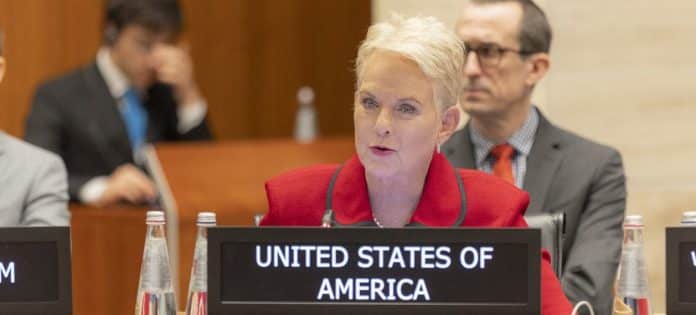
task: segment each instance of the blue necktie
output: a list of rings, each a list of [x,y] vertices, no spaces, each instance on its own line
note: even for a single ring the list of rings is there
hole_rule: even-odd
[[[123,96],[122,113],[133,152],[137,152],[144,143],[146,135],[147,128],[148,114],[141,102],[136,90],[130,87]]]

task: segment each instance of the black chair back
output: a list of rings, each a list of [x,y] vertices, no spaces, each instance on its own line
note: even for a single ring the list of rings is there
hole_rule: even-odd
[[[563,243],[565,236],[565,215],[562,211],[555,213],[548,213],[526,216],[525,217],[529,227],[541,229],[541,246],[547,250],[551,257],[551,264],[558,278],[560,279],[563,269]]]

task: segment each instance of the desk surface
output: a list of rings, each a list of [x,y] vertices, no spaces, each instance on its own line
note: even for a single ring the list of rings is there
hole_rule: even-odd
[[[264,186],[265,180],[291,169],[319,163],[342,163],[354,153],[354,146],[352,138],[321,139],[311,144],[299,144],[290,139],[163,144],[157,145],[156,151],[176,203],[178,222],[176,229],[178,233],[178,270],[174,272],[179,276],[179,307],[183,309],[195,240],[197,212],[204,210],[217,211],[219,225],[252,225],[254,215],[265,213],[267,207]],[[134,307],[146,228],[144,207],[125,207],[97,208],[71,203],[71,229],[73,265],[73,307],[75,315],[88,314],[112,315],[132,314]]]
[[[217,212],[219,225],[248,225],[252,223],[254,214],[264,214],[267,208],[264,186],[265,181],[283,172],[293,169],[321,163],[340,163],[348,159],[354,152],[353,139],[349,137],[321,139],[309,144],[299,144],[291,139],[277,139],[254,141],[232,141],[205,143],[177,143],[157,145],[156,151],[177,206],[181,221],[194,221],[198,211],[210,209]]]
[[[70,204],[72,216],[71,222],[73,297],[73,314],[131,314],[134,309],[142,254],[146,229],[144,208],[116,207],[105,209],[75,204]]]
[[[218,225],[253,225],[255,215],[267,212],[267,204],[264,185],[266,180],[289,170],[316,164],[329,163],[342,163],[354,154],[354,142],[352,137],[322,139],[308,144],[300,144],[292,139],[276,139],[249,141],[235,141],[161,144],[156,146],[156,153],[162,170],[168,182],[168,186],[175,201],[178,218],[178,244],[179,306],[183,308],[185,295],[184,289],[188,287],[188,275],[190,271],[195,240],[197,212],[209,210],[216,212]]]

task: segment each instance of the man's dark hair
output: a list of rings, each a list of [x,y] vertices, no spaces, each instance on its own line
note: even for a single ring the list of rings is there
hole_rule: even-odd
[[[112,43],[121,31],[127,26],[132,25],[138,25],[156,33],[169,33],[174,36],[179,35],[183,28],[183,19],[178,0],[108,0],[107,5],[105,21],[106,26],[105,33],[105,42]]]
[[[520,4],[523,12],[518,37],[520,45],[520,51],[527,54],[538,53],[540,52],[549,53],[552,39],[552,30],[545,13],[541,9],[534,1],[530,0],[471,0],[472,3],[480,5],[485,4],[504,3],[511,2]]]

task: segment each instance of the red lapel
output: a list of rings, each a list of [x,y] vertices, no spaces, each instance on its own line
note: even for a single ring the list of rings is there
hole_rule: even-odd
[[[456,222],[460,214],[461,198],[455,174],[455,170],[442,154],[435,152],[429,168],[420,201],[411,219],[411,223],[429,226],[451,226]],[[333,192],[333,207],[336,221],[342,225],[351,225],[360,222],[372,222],[373,218],[367,188],[364,168],[355,154],[351,159],[346,162],[338,175]]]

